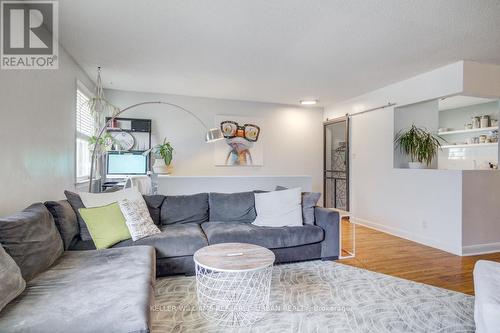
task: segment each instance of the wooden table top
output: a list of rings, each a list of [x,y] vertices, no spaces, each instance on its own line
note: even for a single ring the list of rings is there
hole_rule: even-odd
[[[241,271],[246,271],[262,269],[269,266],[273,265],[275,258],[274,253],[266,248],[255,245],[243,243],[222,243],[220,244],[210,245],[198,250],[194,255],[194,261],[200,266],[217,271],[232,271],[236,272]]]

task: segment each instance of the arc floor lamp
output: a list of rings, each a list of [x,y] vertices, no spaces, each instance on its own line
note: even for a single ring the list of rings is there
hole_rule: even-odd
[[[97,133],[97,134],[91,157],[90,179],[89,186],[89,192],[92,192],[93,188],[93,181],[98,148],[100,139],[107,129],[110,124],[113,123],[114,119],[127,111],[144,105],[153,104],[159,104],[173,107],[190,115],[200,123],[206,131],[205,142],[209,143],[214,142],[223,138],[221,130],[218,128],[210,128],[195,114],[182,106],[172,103],[161,101],[146,101],[135,104],[129,106],[113,113],[112,117],[107,120]],[[98,70],[97,86],[96,91],[96,98],[95,100],[107,103],[103,96],[103,92],[100,75],[100,66]],[[147,154],[151,152],[152,148],[143,153]]]

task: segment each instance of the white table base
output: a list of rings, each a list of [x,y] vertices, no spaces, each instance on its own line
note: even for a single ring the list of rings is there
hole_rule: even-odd
[[[214,321],[217,325],[230,327],[241,326],[248,326],[254,323],[265,315],[268,308],[272,271],[273,265],[260,269],[241,271],[220,271],[206,268],[196,264],[197,295],[201,314],[208,319]]]

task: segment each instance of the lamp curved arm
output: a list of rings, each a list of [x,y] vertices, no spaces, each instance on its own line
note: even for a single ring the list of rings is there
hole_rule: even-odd
[[[123,113],[129,110],[143,105],[154,104],[159,104],[168,105],[174,107],[183,111],[187,113],[197,120],[206,130],[209,130],[208,126],[196,115],[192,112],[185,108],[179,105],[172,103],[160,101],[148,101],[134,104],[122,109],[113,115],[105,123],[99,131],[96,140],[92,153],[91,158],[90,178],[89,187],[89,192],[92,192],[94,172],[94,167],[97,153],[98,143],[103,134],[106,130],[109,124],[113,122],[113,120]]]

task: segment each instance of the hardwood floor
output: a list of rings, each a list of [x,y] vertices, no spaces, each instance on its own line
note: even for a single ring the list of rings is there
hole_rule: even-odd
[[[356,225],[356,257],[352,259],[342,259],[337,261],[341,263],[414,281],[432,285],[473,295],[474,293],[472,272],[476,261],[482,259],[500,262],[500,253],[463,257],[458,256],[384,233],[368,228]],[[345,228],[343,234],[348,233],[349,229]]]

